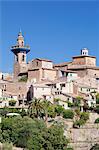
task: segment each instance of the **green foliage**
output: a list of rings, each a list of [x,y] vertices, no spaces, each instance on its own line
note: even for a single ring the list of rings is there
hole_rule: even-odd
[[[96,99],[99,99],[99,93],[96,94]]]
[[[55,110],[55,106],[54,105],[50,105],[48,108],[48,117],[55,118],[56,114]]]
[[[15,106],[16,102],[16,100],[10,100],[9,102],[9,106]]]
[[[75,112],[77,116],[80,116],[80,109],[75,109]]]
[[[99,123],[99,119],[98,117],[95,121],[95,123]]]
[[[20,115],[23,117],[27,115],[27,114],[24,108],[22,108],[21,112],[20,110]]]
[[[27,76],[23,76],[17,81],[22,82],[27,82],[28,77]]]
[[[85,120],[79,119],[80,120],[76,120],[73,124],[73,127],[76,128],[83,126],[85,124]]]
[[[80,107],[81,101],[83,98],[79,96],[77,96],[75,102],[74,101],[74,106],[79,107]]]
[[[73,127],[76,128],[83,126],[89,118],[89,113],[85,112],[81,112],[83,113],[80,113],[80,119],[75,121],[73,124]]]
[[[75,104],[68,101],[68,107],[73,107],[74,105]]]
[[[96,99],[96,104],[99,104],[99,99]]]
[[[73,150],[73,148],[66,148],[66,150]]]
[[[99,144],[95,144],[90,150],[99,150]]]
[[[63,118],[68,119],[73,119],[74,115],[74,112],[71,110],[64,110],[63,113]]]
[[[58,105],[56,105],[55,109],[55,113],[56,112],[58,116],[62,114],[64,110],[64,108],[62,106]]]
[[[41,99],[34,98],[32,101],[32,102],[29,107],[28,110],[28,115],[32,118],[41,118],[42,117],[42,113],[44,113],[44,109],[42,104]]]
[[[0,115],[2,116],[6,116],[7,113],[19,113],[21,116],[21,113],[20,108],[13,108],[3,107],[5,108],[0,108]]]
[[[58,102],[62,99],[57,98],[54,98],[54,102]]]
[[[7,113],[9,113],[9,109],[6,107],[2,108],[0,108],[0,115],[2,116],[6,116]]]
[[[89,118],[89,113],[85,112],[82,112],[80,118],[81,119],[85,121],[86,122]]]
[[[94,109],[95,112],[99,114],[99,105],[97,105]]]
[[[28,117],[23,117],[23,118],[20,116],[16,116],[18,117],[7,118],[3,118],[3,120],[1,126],[2,133],[1,133],[3,138],[1,140],[2,143],[6,142],[9,143],[14,143],[12,144],[18,147],[26,148],[32,150],[65,150],[67,146],[68,141],[64,135],[64,132],[62,126],[54,125],[48,128],[47,128],[45,124],[42,120],[34,119],[34,120]],[[9,150],[8,148],[7,150]]]

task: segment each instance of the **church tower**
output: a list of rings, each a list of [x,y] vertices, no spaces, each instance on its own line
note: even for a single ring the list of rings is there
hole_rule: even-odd
[[[84,56],[88,56],[88,49],[87,48],[83,48],[81,51],[81,55]]]
[[[29,46],[25,46],[24,43],[24,38],[21,31],[20,31],[17,38],[17,42],[16,45],[11,47],[11,50],[14,54],[14,78],[17,79],[20,74],[23,74],[27,72],[27,68],[26,57],[27,53],[30,51],[30,47]]]

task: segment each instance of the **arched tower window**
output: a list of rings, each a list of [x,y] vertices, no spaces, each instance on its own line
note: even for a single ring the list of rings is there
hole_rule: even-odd
[[[25,57],[26,56],[22,55],[22,61],[25,61]]]
[[[16,60],[18,63],[18,56],[16,56]]]

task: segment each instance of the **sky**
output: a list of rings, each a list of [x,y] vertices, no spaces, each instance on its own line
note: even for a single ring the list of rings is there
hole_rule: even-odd
[[[97,65],[99,65],[99,4],[98,0],[85,0],[81,1],[69,0],[70,1],[64,0],[65,1],[59,0],[52,0],[48,1],[36,0],[37,1],[31,0],[24,0],[10,1],[0,0],[0,71],[5,72],[13,72],[14,55],[11,51],[11,46],[15,45],[18,33],[21,27],[22,34],[24,35],[26,45],[30,45],[31,51],[27,55],[27,62],[35,58],[44,58],[52,60],[55,63],[70,61],[72,60],[72,56],[80,55],[80,50],[85,47],[89,49],[89,54],[97,57]]]

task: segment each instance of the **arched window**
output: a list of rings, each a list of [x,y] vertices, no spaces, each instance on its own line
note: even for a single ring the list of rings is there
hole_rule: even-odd
[[[22,55],[22,61],[25,61],[25,57],[26,56]]]
[[[36,63],[38,67],[38,62],[36,62]]]
[[[16,60],[18,63],[18,56],[16,56]]]

